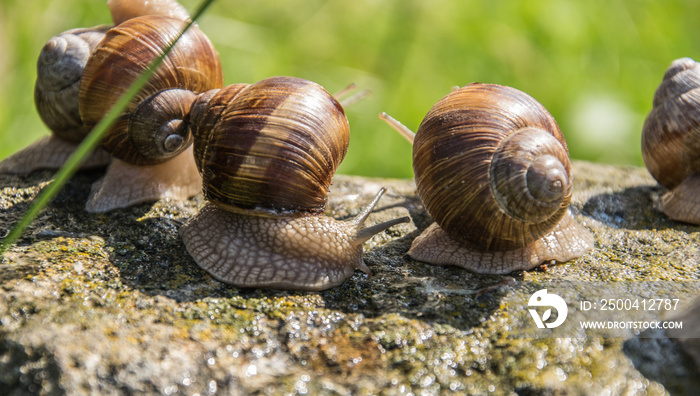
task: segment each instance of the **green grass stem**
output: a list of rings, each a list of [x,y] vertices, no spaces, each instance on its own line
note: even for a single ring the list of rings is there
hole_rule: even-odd
[[[180,38],[215,0],[204,0],[189,22],[175,39],[164,50],[137,79],[86,137],[66,162],[56,174],[53,182],[44,188],[33,202],[20,220],[0,243],[0,254],[2,254],[17,240],[36,217],[49,203],[72,176],[86,157],[90,153],[98,146],[105,133],[109,130],[131,101],[147,83]]]

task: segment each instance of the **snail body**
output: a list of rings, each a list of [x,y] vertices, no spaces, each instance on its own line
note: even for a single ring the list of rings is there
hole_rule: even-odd
[[[435,223],[415,239],[408,253],[412,258],[438,265],[457,265],[476,272],[500,274],[530,269],[546,261],[568,261],[590,250],[593,241],[590,233],[574,221],[568,212],[573,187],[567,146],[564,137],[554,119],[540,103],[521,91],[500,85],[474,83],[453,91],[442,99],[428,112],[415,135],[413,150],[413,165],[418,194]]]
[[[222,68],[217,53],[204,33],[194,24],[178,41],[147,84],[131,102],[102,140],[100,154],[110,160],[105,176],[94,184],[85,207],[88,212],[101,212],[163,198],[185,199],[200,192],[201,180],[192,157],[191,140],[184,120],[197,93],[223,86]],[[109,4],[116,26],[111,28],[99,27],[100,40],[91,40],[89,48],[84,45],[74,48],[71,41],[52,38],[45,48],[62,49],[61,55],[53,53],[39,60],[40,68],[50,60],[54,75],[75,80],[61,95],[44,93],[45,84],[41,72],[37,87],[37,107],[53,131],[55,125],[69,124],[74,130],[71,139],[77,142],[100,121],[117,101],[184,28],[190,19],[183,7],[174,1],[110,0]],[[61,149],[69,155],[72,149]],[[47,158],[54,157],[41,152]]]
[[[669,190],[660,200],[661,210],[671,219],[700,225],[700,154],[700,70],[700,64],[689,58],[682,58],[672,62],[654,96],[653,107],[645,121],[642,132],[642,153],[645,164],[652,176],[663,186]]]
[[[56,169],[61,167],[89,131],[82,122],[78,108],[78,94],[82,73],[91,53],[111,27],[106,25],[89,28],[81,28],[68,30],[49,39],[41,50],[37,63],[37,78],[34,91],[35,104],[41,119],[48,126],[52,133],[0,162],[0,174],[25,174],[40,169]],[[82,169],[103,167],[108,164],[110,155],[98,148],[82,163]]]
[[[223,75],[218,55],[205,34],[196,26],[192,26],[179,40],[141,92],[134,98],[103,139],[101,146],[114,157],[104,177],[93,185],[86,207],[89,212],[101,212],[163,198],[185,199],[200,192],[201,182],[192,154],[192,139],[188,132],[185,119],[197,93],[223,86]],[[161,2],[134,1],[110,1],[113,15],[120,15],[118,9],[136,3],[138,11],[148,15],[134,16],[133,10],[124,13],[129,18],[107,32],[87,63],[81,81],[79,96],[81,117],[86,126],[91,127],[97,124],[118,99],[185,26],[189,17],[185,14],[175,18],[168,12],[164,15],[156,13],[169,8]],[[143,3],[156,7],[143,9]]]
[[[370,272],[362,260],[362,243],[375,234],[409,219],[401,218],[363,229],[362,225],[383,192],[352,221],[339,221],[322,215],[333,175],[346,153],[349,141],[349,126],[343,109],[336,99],[318,84],[294,77],[272,77],[251,85],[236,84],[202,94],[193,104],[190,116],[190,128],[194,137],[195,160],[203,180],[203,191],[207,202],[202,210],[182,227],[180,232],[186,248],[197,264],[217,279],[237,286],[313,290],[322,290],[339,284],[352,275],[355,269]]]

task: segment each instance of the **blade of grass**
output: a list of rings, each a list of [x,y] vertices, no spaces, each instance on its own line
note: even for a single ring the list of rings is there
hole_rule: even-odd
[[[149,66],[137,79],[86,137],[76,150],[56,174],[54,180],[42,190],[19,221],[2,241],[0,245],[0,254],[4,253],[22,234],[29,225],[36,217],[56,195],[76,171],[78,167],[85,157],[97,147],[106,131],[110,129],[113,124],[129,103],[145,85],[180,38],[215,0],[204,0],[200,6],[187,24],[180,33]]]

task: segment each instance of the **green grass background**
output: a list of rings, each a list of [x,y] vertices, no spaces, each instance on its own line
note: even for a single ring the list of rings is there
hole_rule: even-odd
[[[611,163],[642,165],[640,149],[641,126],[650,109],[653,94],[671,60],[684,56],[697,57],[700,52],[700,2],[676,0],[574,0],[483,1],[471,0],[328,0],[246,1],[218,0],[199,23],[221,54],[226,83],[254,82],[272,75],[290,75],[311,79],[334,92],[353,82],[373,92],[371,96],[347,109],[351,130],[351,144],[340,173],[388,177],[412,177],[410,145],[380,121],[376,114],[385,110],[415,130],[430,107],[453,87],[476,81],[503,84],[523,90],[541,102],[556,118],[566,136],[572,158]],[[34,109],[33,96],[36,57],[47,38],[69,28],[111,23],[105,0],[1,0],[0,5],[0,133],[0,159],[48,133]],[[199,4],[196,0],[181,1],[191,11]]]

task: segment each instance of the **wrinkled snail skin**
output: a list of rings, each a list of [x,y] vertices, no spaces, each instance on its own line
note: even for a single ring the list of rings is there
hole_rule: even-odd
[[[642,132],[642,153],[645,164],[651,175],[663,186],[670,190],[660,200],[661,209],[670,219],[700,225],[700,153],[700,98],[700,65],[691,58],[682,58],[672,62],[654,96],[652,109],[645,121]]]
[[[203,180],[203,191],[208,203],[182,227],[180,233],[186,248],[197,264],[218,280],[241,287],[257,287],[302,290],[323,290],[340,284],[353,275],[355,268],[370,273],[362,258],[362,244],[374,235],[409,219],[401,218],[365,228],[361,227],[385,190],[380,191],[371,204],[352,220],[339,221],[323,215],[333,175],[346,153],[349,141],[349,126],[342,107],[335,98],[319,85],[310,81],[291,77],[272,77],[251,85],[237,84],[204,93],[193,104],[190,116],[190,128],[194,136],[194,156]]]
[[[110,0],[108,4],[117,26],[70,30],[49,40],[39,59],[36,102],[42,118],[53,131],[54,136],[42,140],[0,164],[0,172],[25,173],[38,167],[59,168],[75,148],[57,139],[78,143],[105,115],[136,79],[177,36],[190,19],[184,8],[173,0]],[[100,148],[84,163],[83,167],[108,166],[105,176],[93,185],[85,210],[92,212],[103,212],[163,198],[186,199],[201,191],[201,179],[195,165],[190,147],[192,142],[185,120],[197,94],[223,85],[222,69],[218,55],[206,35],[196,26],[192,26],[180,39],[153,76],[104,137]]]
[[[427,114],[416,133],[413,148],[413,164],[418,194],[435,223],[415,239],[408,253],[414,259],[437,265],[456,265],[478,273],[503,274],[518,270],[526,270],[548,261],[564,262],[580,256],[592,248],[593,238],[589,231],[575,222],[568,212],[573,186],[568,150],[563,135],[552,116],[532,97],[514,88],[491,84],[474,83],[453,91],[438,102]]]
[[[165,163],[146,166],[134,165],[124,161],[113,159],[109,166],[109,171],[92,185],[88,201],[85,206],[86,211],[92,213],[99,213],[166,198],[178,200],[183,200],[196,195],[201,192],[201,179],[192,160],[193,151],[191,145],[183,152]]]
[[[34,91],[35,104],[41,119],[51,131],[51,135],[42,138],[0,162],[0,174],[26,174],[41,169],[59,169],[90,130],[83,125],[78,109],[78,93],[81,75],[91,53],[103,37],[109,26],[98,26],[91,28],[70,29],[49,39],[42,49],[37,62],[37,78]],[[82,169],[105,167],[109,163],[110,155],[98,148],[81,165]]]
[[[352,276],[356,269],[371,274],[362,257],[362,244],[373,236],[399,223],[408,222],[409,218],[401,218],[362,229],[364,222],[384,192],[382,189],[370,204],[361,213],[351,220],[343,221],[320,215],[299,217],[248,215],[232,212],[211,202],[206,203],[199,213],[181,227],[180,233],[188,251],[198,265],[219,281],[241,287],[254,287],[274,289],[320,291],[339,285]]]
[[[165,198],[186,199],[201,192],[201,178],[196,168],[191,148],[192,138],[188,131],[186,119],[197,94],[223,85],[223,75],[218,55],[208,38],[196,26],[192,26],[180,39],[139,95],[128,105],[126,110],[104,137],[101,146],[114,157],[104,177],[93,185],[86,207],[88,212],[102,212]],[[82,77],[79,94],[81,118],[87,127],[95,126],[135,80],[179,33],[186,24],[184,18],[150,14],[132,17],[108,31],[89,59]],[[121,5],[126,2],[120,1],[109,5]]]

